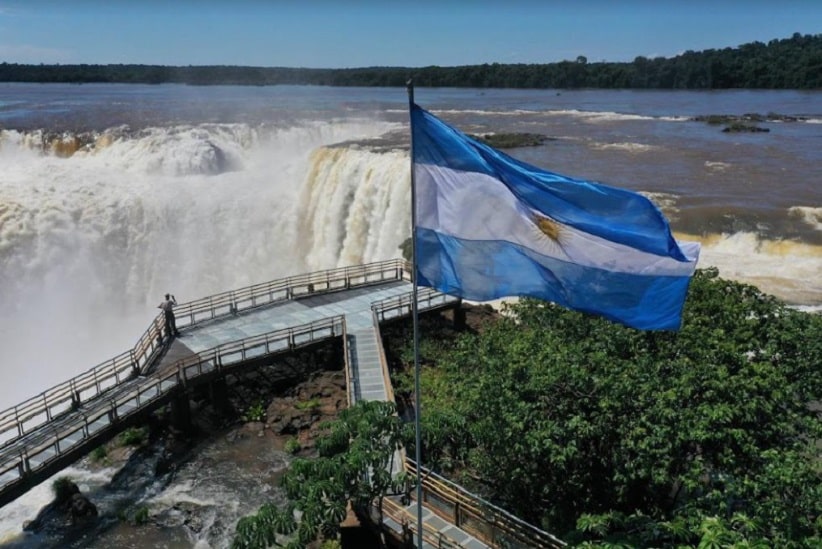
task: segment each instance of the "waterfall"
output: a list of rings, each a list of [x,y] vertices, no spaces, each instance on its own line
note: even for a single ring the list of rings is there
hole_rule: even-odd
[[[407,152],[375,152],[354,148],[332,147],[318,149],[311,156],[310,168],[300,197],[298,231],[300,244],[305,253],[306,268],[310,270],[366,263],[400,256],[399,246],[410,234],[410,172]]]
[[[409,168],[407,152],[377,152],[357,143],[397,128],[397,124],[367,120],[344,120],[282,128],[263,128],[237,124],[152,128],[135,132],[120,128],[81,140],[58,135],[59,142],[86,143],[58,154],[44,135],[0,131],[0,302],[4,312],[0,321],[0,344],[5,382],[0,391],[0,408],[7,408],[130,348],[149,324],[164,293],[172,292],[182,301],[307,271],[398,257],[398,246],[410,232]]]

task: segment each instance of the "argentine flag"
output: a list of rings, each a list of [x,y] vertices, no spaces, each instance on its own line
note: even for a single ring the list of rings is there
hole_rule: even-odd
[[[591,182],[569,178],[525,164],[464,135],[413,103],[411,109],[415,195],[416,276],[418,284],[473,301],[486,301],[508,296],[532,296],[573,309],[598,315],[635,328],[647,330],[678,330],[689,281],[696,267],[700,244],[675,241],[665,217],[652,202],[640,194]]]

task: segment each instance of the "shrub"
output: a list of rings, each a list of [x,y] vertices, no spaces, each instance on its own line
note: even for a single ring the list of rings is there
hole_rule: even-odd
[[[89,456],[91,461],[95,463],[105,462],[108,456],[106,448],[103,446],[99,446],[92,451]]]
[[[121,446],[139,446],[146,442],[147,438],[147,430],[144,428],[139,428],[133,427],[126,430],[119,435],[119,442]]]
[[[295,404],[295,407],[299,410],[306,410],[315,408],[319,407],[321,403],[320,400],[315,398],[316,399],[311,399],[307,401],[302,401]]]
[[[52,491],[54,496],[57,501],[65,501],[78,491],[77,487],[70,477],[64,476],[56,479],[52,484]]]
[[[290,454],[295,454],[301,450],[301,445],[299,441],[295,438],[290,438],[285,444],[284,451]]]
[[[134,515],[133,520],[136,525],[142,525],[147,523],[149,518],[149,511],[147,506],[141,506],[136,510]]]
[[[243,416],[243,420],[246,422],[261,422],[265,421],[266,415],[266,410],[262,402],[258,401],[257,403],[252,406],[247,410]]]

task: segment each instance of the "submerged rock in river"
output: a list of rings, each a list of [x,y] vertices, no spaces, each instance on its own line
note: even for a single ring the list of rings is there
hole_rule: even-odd
[[[68,526],[85,524],[95,519],[98,515],[97,507],[84,495],[80,491],[79,487],[72,481],[65,476],[56,480],[54,484],[55,490],[55,499],[43,508],[33,520],[26,522],[23,526],[23,530],[29,532],[38,532],[47,528]]]

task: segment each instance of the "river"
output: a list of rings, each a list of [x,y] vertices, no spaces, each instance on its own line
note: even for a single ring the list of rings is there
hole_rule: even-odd
[[[410,233],[410,193],[407,96],[403,88],[367,88],[14,84],[0,83],[0,353],[4,382],[0,388],[0,408],[8,408],[131,347],[152,320],[164,293],[171,292],[181,301],[302,272],[399,257],[399,245]],[[818,311],[822,302],[822,91],[769,91],[489,90],[420,88],[415,91],[416,102],[467,133],[530,132],[550,137],[540,146],[509,150],[514,157],[552,171],[642,192],[656,202],[669,219],[677,237],[702,242],[699,267],[716,266],[723,277],[753,284],[793,305]],[[797,120],[757,122],[767,133],[728,133],[693,116],[779,113]],[[12,536],[49,496],[46,483],[0,513],[0,536]],[[182,545],[206,542],[183,536]],[[96,475],[80,467],[74,475]]]

